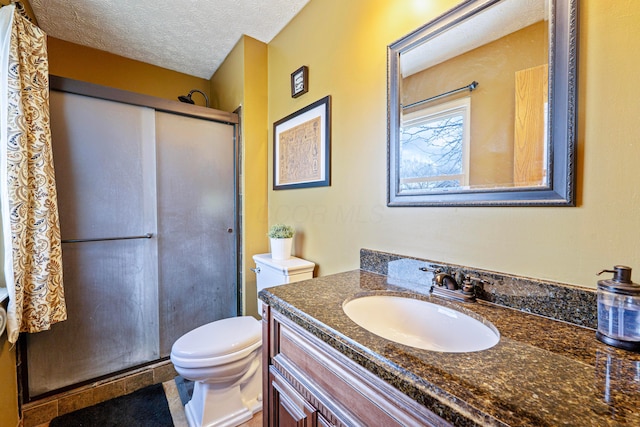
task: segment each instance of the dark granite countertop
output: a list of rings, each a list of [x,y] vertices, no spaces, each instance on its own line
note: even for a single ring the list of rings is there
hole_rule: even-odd
[[[388,282],[387,276],[357,270],[267,289],[260,292],[260,298],[274,309],[356,362],[456,426],[476,425],[541,426],[640,426],[640,354],[612,348],[596,340],[594,330],[481,301],[469,304],[459,304],[411,292]],[[494,348],[472,353],[444,353],[417,349],[380,338],[357,325],[344,314],[341,304],[354,297],[379,293],[411,296],[440,304],[471,310],[493,323],[501,333],[500,341]]]

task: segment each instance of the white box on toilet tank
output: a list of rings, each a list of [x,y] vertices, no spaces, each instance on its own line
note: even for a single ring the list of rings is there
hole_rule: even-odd
[[[257,277],[257,292],[265,288],[296,282],[313,278],[313,271],[315,263],[296,257],[292,257],[286,260],[273,260],[270,253],[253,255],[253,259],[256,264],[255,272]],[[258,313],[261,314],[262,302],[258,299]]]

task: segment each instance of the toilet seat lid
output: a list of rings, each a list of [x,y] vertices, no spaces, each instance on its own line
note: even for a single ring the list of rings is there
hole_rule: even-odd
[[[172,348],[172,354],[185,359],[199,359],[223,356],[243,350],[261,340],[261,322],[250,316],[241,316],[219,320],[203,325],[185,334],[176,341]]]

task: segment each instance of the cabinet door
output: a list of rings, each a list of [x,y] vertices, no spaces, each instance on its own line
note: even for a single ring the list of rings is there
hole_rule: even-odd
[[[281,375],[271,370],[269,376],[270,389],[270,394],[273,398],[270,402],[272,406],[269,411],[270,418],[268,425],[271,427],[316,427],[317,411],[302,396],[291,387]]]
[[[437,426],[442,427],[451,425],[429,410],[326,344],[281,314],[265,305],[269,322],[265,322],[268,326],[264,335],[263,348],[267,353],[263,363],[270,365],[269,371],[273,376],[267,384],[274,383],[273,378],[281,380],[275,381],[276,387],[291,389],[287,396],[296,395],[305,403],[297,405],[298,411],[288,411],[297,417],[289,424],[277,423],[278,415],[270,415],[281,411],[284,402],[271,403],[277,398],[282,399],[282,391],[274,390],[273,384],[267,393],[269,414],[272,418],[267,426],[288,425],[304,425],[304,411],[305,405],[315,408],[317,412],[312,420],[318,427],[332,425],[340,427],[363,426]]]

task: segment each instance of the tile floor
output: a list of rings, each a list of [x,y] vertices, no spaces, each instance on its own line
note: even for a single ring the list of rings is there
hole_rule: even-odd
[[[67,413],[117,397],[124,395],[153,384],[162,383],[163,385],[175,427],[188,427],[186,418],[175,380],[177,374],[170,362],[166,361],[133,371],[117,377],[112,378],[38,401],[26,404],[23,410],[23,427],[48,427],[51,420],[57,416]],[[258,412],[249,422],[241,425],[245,427],[262,427],[262,412]]]
[[[176,427],[188,427],[183,405],[182,404],[176,383],[174,380],[170,380],[163,383],[163,385],[174,425]],[[241,425],[240,427],[262,427],[262,412],[259,412],[249,421]],[[38,427],[49,427],[49,421],[35,426]]]
[[[155,364],[137,369],[65,392],[25,404],[22,409],[22,427],[47,427],[50,420],[58,416],[130,393],[150,385],[172,380],[177,374],[170,361],[164,361]]]

